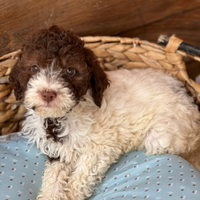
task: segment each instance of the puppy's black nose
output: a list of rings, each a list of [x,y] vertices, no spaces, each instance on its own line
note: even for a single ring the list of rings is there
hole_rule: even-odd
[[[55,94],[57,93],[52,90],[43,90],[41,93],[42,99],[48,103],[49,103],[55,99],[57,94]]]

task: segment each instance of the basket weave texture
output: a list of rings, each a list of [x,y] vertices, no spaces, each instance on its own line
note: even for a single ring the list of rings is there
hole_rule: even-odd
[[[105,70],[116,70],[120,68],[130,69],[137,68],[146,68],[150,67],[156,70],[161,70],[174,76],[183,83],[194,97],[198,104],[200,101],[200,86],[188,77],[185,64],[183,61],[183,57],[189,56],[196,60],[200,61],[199,57],[188,55],[184,52],[180,51],[177,51],[177,45],[173,45],[174,40],[169,40],[167,47],[165,47],[146,41],[139,40],[138,38],[105,37],[82,37],[81,39],[85,41],[85,46],[93,50],[96,55],[101,66]],[[21,51],[19,50],[0,57],[0,135],[5,135],[17,131],[21,131],[21,124],[25,114],[26,110],[24,106],[22,101],[16,101],[14,94],[13,88],[9,82],[9,75],[13,66],[16,62],[18,58],[18,53]]]

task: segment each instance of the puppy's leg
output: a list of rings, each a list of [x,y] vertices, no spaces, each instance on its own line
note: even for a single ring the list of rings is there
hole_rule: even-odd
[[[188,134],[180,134],[183,132],[167,131],[169,130],[161,131],[156,131],[155,129],[151,129],[146,135],[142,144],[139,148],[140,149],[144,148],[145,147],[147,151],[147,154],[157,154],[168,153],[175,154],[179,155],[185,159],[193,165],[200,171],[200,134],[190,131],[193,133],[186,135]],[[173,133],[175,134],[170,134]]]
[[[43,178],[42,187],[39,196],[36,198],[39,200],[68,200],[67,195],[67,182],[70,172],[71,174],[71,170],[70,166],[65,163],[62,163],[58,161],[55,161],[51,162],[47,162],[46,165],[46,169],[45,169]]]
[[[70,196],[68,196],[70,200],[82,200],[86,199],[91,196],[95,187],[101,180],[112,163],[119,157],[121,153],[117,148],[115,152],[114,153],[114,148],[112,153],[109,149],[104,148],[106,149],[99,151],[97,154],[94,150],[87,154],[83,155],[82,156],[77,164],[75,172],[71,175],[69,181],[68,181],[70,192],[67,194]]]
[[[152,128],[148,130],[142,144],[140,145],[139,150],[144,148],[148,151],[145,152],[149,155],[154,154],[159,154],[170,153],[175,154],[183,152],[185,152],[187,148],[187,142],[185,139],[172,134],[170,130],[158,130],[154,127],[152,127]]]

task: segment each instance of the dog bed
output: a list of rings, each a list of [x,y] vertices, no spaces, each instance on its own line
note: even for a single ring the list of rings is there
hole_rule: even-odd
[[[195,200],[200,199],[200,173],[192,166],[180,157],[173,155],[168,155],[146,156],[144,151],[134,151],[122,156],[117,163],[112,165],[102,182],[95,191],[94,196],[89,200],[120,199],[190,199]],[[97,56],[102,68],[106,70],[116,70],[119,68],[133,69],[131,68],[144,68],[151,67],[157,70],[162,70],[177,77],[194,97],[196,102],[200,103],[200,86],[188,77],[183,59],[184,56],[191,57],[199,61],[199,57],[190,55],[191,52],[185,52],[178,50],[182,41],[174,37],[170,38],[166,47],[137,39],[113,37],[83,37],[87,47],[92,49]],[[11,200],[16,199],[35,199],[41,185],[41,179],[44,167],[44,163],[47,158],[43,155],[34,147],[26,146],[27,140],[19,137],[9,141],[4,140],[12,139],[14,135],[9,135],[0,140],[5,142],[0,144],[0,199],[7,199]],[[0,134],[3,135],[20,130],[23,118],[26,111],[22,103],[15,100],[12,88],[8,80],[12,66],[15,64],[19,51],[15,51],[0,58],[0,118]]]
[[[116,163],[111,166],[102,182],[95,191],[93,197],[89,198],[89,200],[117,200],[125,199],[127,200],[134,199],[143,200],[141,199],[160,200],[172,199],[174,200],[183,199],[200,200],[200,172],[182,158],[175,155],[161,155],[145,156],[145,151],[133,151],[123,155]],[[35,200],[39,191],[41,185],[46,156],[41,154],[39,150],[34,146],[26,145],[27,140],[19,137],[9,141],[0,144],[0,199],[3,200]]]

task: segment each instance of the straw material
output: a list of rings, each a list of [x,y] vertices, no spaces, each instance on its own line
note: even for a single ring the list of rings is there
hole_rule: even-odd
[[[93,50],[96,55],[97,56],[101,66],[105,70],[116,70],[120,68],[130,69],[137,68],[146,68],[151,67],[155,70],[162,70],[165,72],[177,77],[184,85],[194,97],[197,103],[200,103],[200,86],[188,77],[185,64],[183,61],[183,57],[189,56],[196,60],[200,61],[200,57],[188,55],[186,53],[181,51],[177,51],[179,44],[183,41],[173,36],[170,39],[166,48],[162,46],[146,41],[139,40],[138,38],[105,37],[84,37],[81,39],[85,41],[85,46]],[[14,95],[13,89],[9,82],[9,75],[12,68],[18,58],[17,56],[21,50],[16,51],[0,57],[0,134],[3,135],[13,132],[21,130],[21,123],[24,117],[24,114],[26,111],[23,105],[22,101],[16,101]]]

